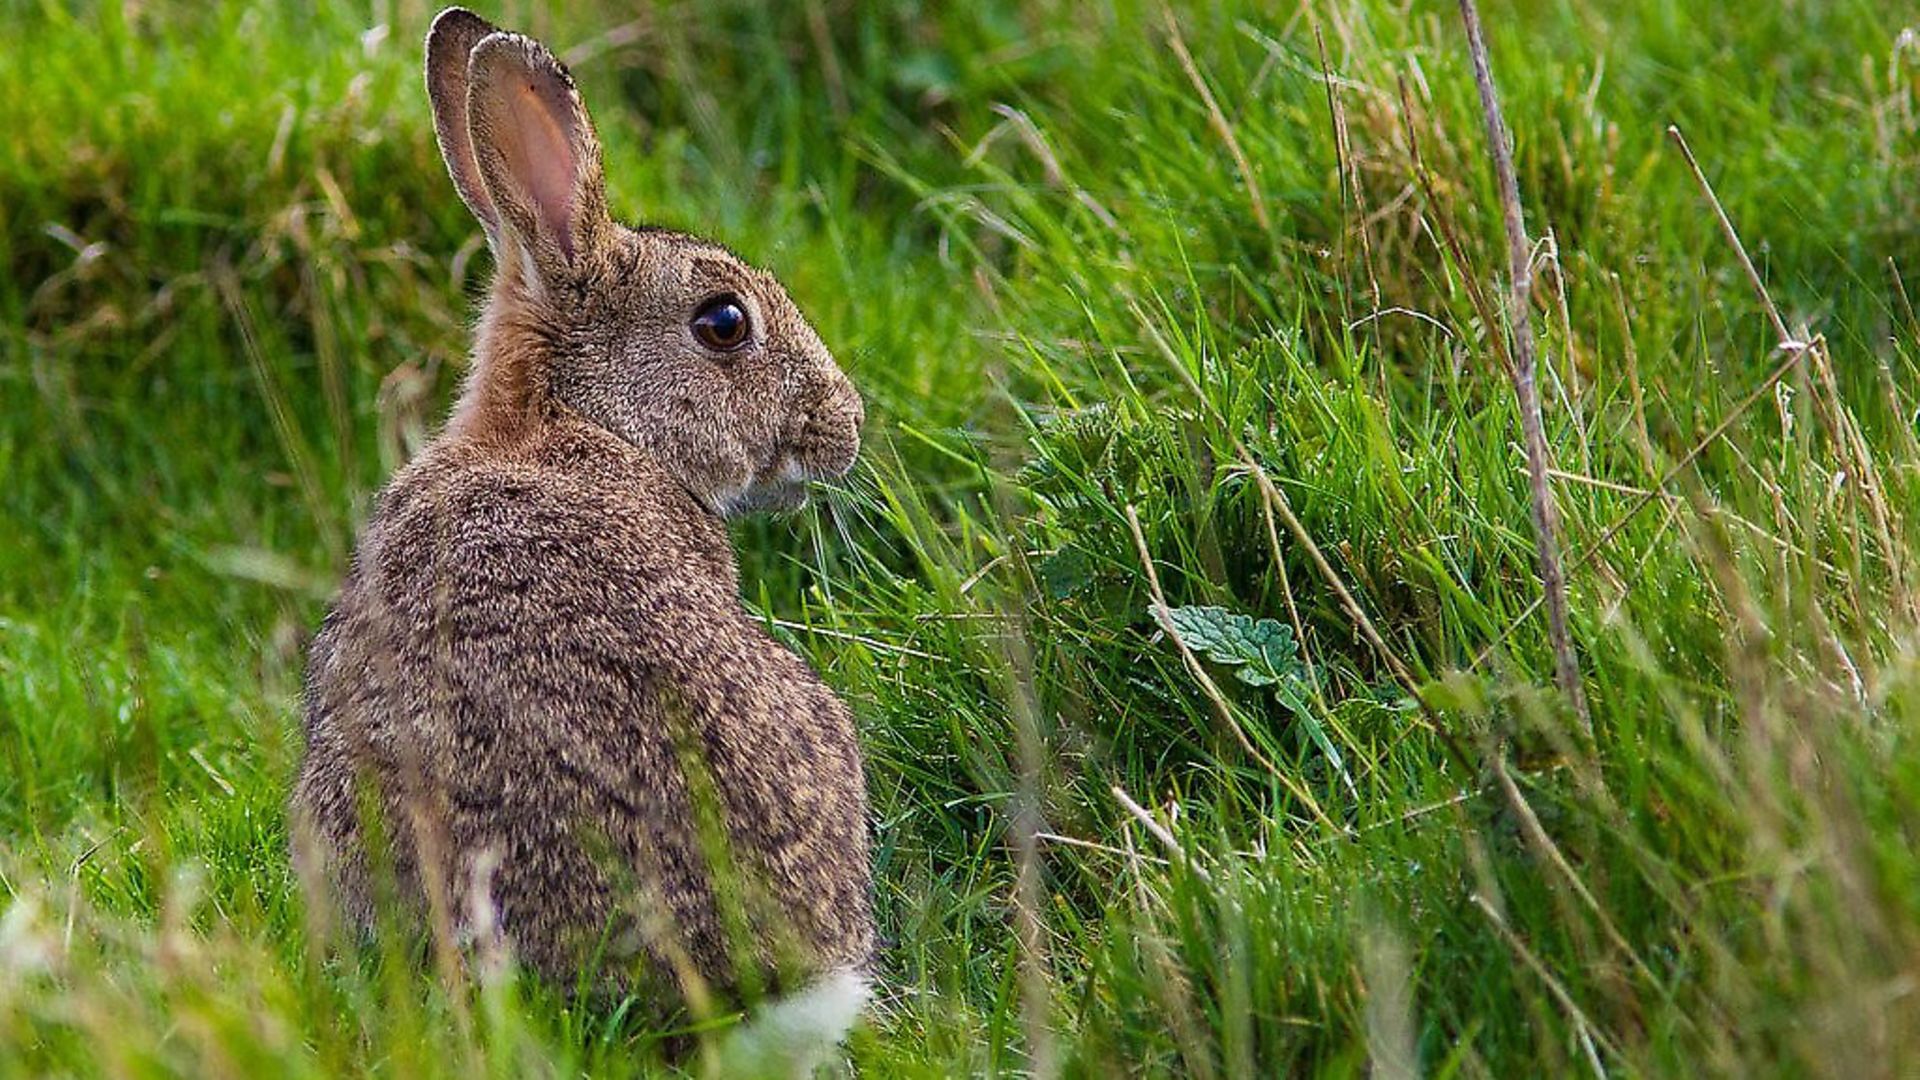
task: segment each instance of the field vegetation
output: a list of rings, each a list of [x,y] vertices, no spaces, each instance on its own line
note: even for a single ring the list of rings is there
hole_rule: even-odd
[[[1920,1068],[1920,272],[1920,11],[1888,0],[1486,0],[1483,16],[1524,208],[1543,431],[1582,705],[1558,689],[1532,515],[1500,192],[1458,7],[1443,0],[791,2],[594,2],[485,10],[556,45],[597,114],[618,214],[713,235],[780,275],[868,398],[862,466],[802,514],[740,526],[747,603],[854,705],[869,758],[884,956],[882,996],[844,1055],[858,1075],[1910,1075]],[[284,801],[298,752],[302,655],[382,480],[431,434],[456,386],[488,254],[436,156],[419,70],[428,3],[0,2],[0,1032],[0,1076],[651,1075],[668,1034],[520,980],[448,981],[403,940],[359,948],[329,925],[289,866]]]

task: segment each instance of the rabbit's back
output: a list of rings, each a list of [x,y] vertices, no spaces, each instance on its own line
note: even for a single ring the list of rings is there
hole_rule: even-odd
[[[351,912],[369,918],[373,891],[356,790],[369,787],[402,896],[438,891],[456,928],[495,921],[524,962],[568,982],[590,956],[637,955],[655,976],[686,966],[723,985],[737,979],[730,955],[813,970],[866,965],[872,945],[863,778],[848,712],[811,670],[743,611],[726,530],[641,454],[598,429],[558,420],[543,437],[511,453],[474,454],[457,443],[438,445],[391,485],[363,539],[350,580],[316,640],[309,667],[308,752],[294,800]]]

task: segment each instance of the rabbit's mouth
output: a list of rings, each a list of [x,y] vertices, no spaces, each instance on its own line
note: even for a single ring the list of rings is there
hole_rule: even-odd
[[[734,517],[763,512],[793,512],[806,506],[811,483],[832,480],[844,475],[851,468],[853,453],[831,454],[825,461],[817,460],[821,455],[790,447],[779,452],[774,463],[761,469],[738,494],[722,500],[722,516]]]
[[[777,513],[797,511],[806,504],[808,497],[808,484],[805,480],[789,479],[784,473],[763,479],[755,483],[730,502],[726,516],[734,517],[755,513]]]

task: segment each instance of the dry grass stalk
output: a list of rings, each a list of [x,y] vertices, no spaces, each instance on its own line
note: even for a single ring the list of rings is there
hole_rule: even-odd
[[[1475,769],[1475,759],[1445,723],[1408,666],[1390,647],[1294,512],[1284,496],[1242,442],[1235,438],[1235,448],[1243,466],[1252,476],[1268,510],[1278,514],[1304,549],[1361,634],[1378,653],[1396,681],[1418,707],[1426,727],[1439,738],[1445,750],[1455,763],[1469,770]]]
[[[1231,437],[1236,455],[1247,473],[1253,477],[1269,512],[1277,513],[1303,547],[1363,637],[1377,651],[1397,683],[1420,708],[1428,727],[1437,734],[1457,764],[1470,768],[1473,760],[1445,727],[1408,665],[1392,650],[1276,486],[1237,434]],[[1134,313],[1143,330],[1203,408],[1217,420],[1222,419],[1195,378],[1143,311],[1135,304]],[[1126,513],[1159,610],[1155,616],[1162,619],[1165,607],[1135,511],[1130,505]],[[1215,699],[1215,705],[1230,722],[1231,715],[1213,683],[1177,636],[1173,635],[1190,667]],[[1282,774],[1275,771],[1292,790],[1296,785]],[[1162,622],[1163,629],[1172,634],[1171,624]],[[1324,820],[1311,799],[1307,803]]]
[[[1656,976],[1618,928],[1539,820],[1538,816],[1513,779],[1503,755],[1491,755],[1491,770],[1501,793],[1518,820],[1523,835],[1536,854],[1558,872],[1581,902],[1592,914],[1612,946],[1625,956],[1637,974],[1655,984]]]
[[[1457,760],[1464,764],[1469,760],[1440,724],[1440,719],[1428,704],[1413,673],[1379,633],[1369,617],[1242,440],[1235,434],[1232,441],[1238,458],[1261,492],[1272,557],[1281,581],[1303,660],[1307,659],[1305,629],[1294,602],[1272,517],[1277,513],[1307,552],[1359,631],[1377,651],[1397,683],[1418,703],[1431,728],[1440,734]],[[1218,713],[1245,748],[1285,782],[1324,823],[1332,825],[1309,795],[1252,749],[1217,687],[1167,621],[1165,600],[1135,510],[1130,504],[1125,510],[1155,605],[1155,618],[1179,648],[1189,668],[1205,688]],[[1134,312],[1142,328],[1203,409],[1220,419],[1204,391],[1145,313],[1136,304]]]
[[[1301,662],[1310,669],[1313,663],[1304,623],[1299,613],[1280,543],[1274,512],[1270,503],[1263,499],[1261,507],[1270,556],[1280,581],[1282,595],[1295,636]],[[1315,680],[1312,687],[1316,699],[1323,697],[1319,682]]]
[[[1825,418],[1837,449],[1850,462],[1896,590],[1912,619],[1920,620],[1920,599],[1908,585],[1903,551],[1894,541],[1894,517],[1885,500],[1882,481],[1862,433],[1847,410],[1836,383],[1824,337],[1793,333],[1771,296],[1723,206],[1677,124],[1666,129],[1685,160],[1769,320],[1782,349],[1810,353],[1815,373],[1828,399]]]
[[[1015,744],[1015,785],[1008,823],[1008,839],[1015,871],[1011,902],[1018,957],[1018,1006],[1027,1057],[1026,1074],[1040,1080],[1049,1080],[1060,1073],[1060,1058],[1054,1021],[1053,988],[1046,911],[1047,893],[1040,837],[1046,830],[1044,804],[1048,746],[1035,679],[1034,661],[1026,616],[1028,601],[1025,591],[1031,587],[1032,571],[1022,553],[1029,549],[1021,537],[1020,516],[1005,485],[995,485],[992,491],[996,516],[1006,526],[1004,591],[1006,618],[998,624],[994,635]],[[984,569],[963,591],[986,577]],[[1012,474],[1002,461],[1000,475]]]
[[[1423,701],[1419,684],[1408,667],[1387,644],[1366,613],[1328,561],[1320,548],[1293,512],[1290,505],[1244,445],[1236,445],[1243,465],[1254,479],[1266,505],[1278,514],[1304,548],[1360,632],[1377,651],[1397,682],[1417,701]]]
[[[1354,225],[1352,230],[1358,233],[1364,267],[1368,278],[1371,306],[1376,312],[1382,307],[1381,292],[1368,226],[1370,215],[1363,185],[1357,175],[1348,119],[1332,73],[1324,39],[1316,22],[1314,36],[1319,56],[1321,79],[1324,87],[1332,128],[1339,180],[1343,202],[1351,199]],[[1349,258],[1346,248],[1347,234],[1343,229],[1341,239],[1343,272],[1350,275]]]
[[[1122,807],[1167,849],[1173,861],[1191,870],[1203,881],[1211,883],[1213,877],[1206,868],[1189,859],[1175,836],[1118,784],[1112,784],[1110,790]]]
[[[1044,1080],[1059,1073],[1052,1019],[1047,933],[1043,914],[1046,896],[1038,837],[1044,826],[1041,804],[1045,749],[1033,687],[1033,671],[1023,626],[1016,623],[1018,637],[1008,644],[1012,686],[1010,694],[1018,742],[1018,787],[1011,830],[1015,859],[1016,925],[1020,947],[1021,1011],[1029,1058],[1028,1075]]]
[[[1537,356],[1531,321],[1531,251],[1524,225],[1508,130],[1500,111],[1476,4],[1471,0],[1459,0],[1487,130],[1490,152],[1499,188],[1508,247],[1510,288],[1509,319],[1513,345],[1512,375],[1519,406],[1527,459],[1533,526],[1558,683],[1576,712],[1582,731],[1590,738],[1592,729],[1568,623],[1565,579],[1560,557],[1557,512],[1547,474],[1549,462],[1537,381]]]
[[[1431,216],[1421,215],[1420,221],[1430,234],[1436,237],[1459,273],[1475,315],[1483,326],[1491,327],[1497,324],[1490,301],[1477,278],[1469,270],[1471,264],[1441,200],[1431,173],[1426,164],[1415,120],[1411,94],[1403,76],[1398,84],[1402,119],[1412,165]],[[1496,336],[1493,340],[1500,353],[1502,365],[1511,370],[1512,363],[1505,341]]]
[[[1225,145],[1240,175],[1253,213],[1263,232],[1272,237],[1272,223],[1254,171],[1231,125],[1201,73],[1185,42],[1171,8],[1163,3],[1161,10],[1170,45],[1207,111],[1210,123]]]
[[[1604,1049],[1613,1057],[1620,1058],[1619,1051],[1586,1015],[1562,983],[1513,930],[1494,905],[1478,892],[1468,898],[1482,912],[1516,956],[1540,979],[1572,1025],[1586,1059],[1596,1077],[1604,1078],[1609,1075],[1599,1055],[1599,1049]]]
[[[1617,274],[1611,274],[1611,280],[1616,306],[1620,317],[1623,352],[1632,408],[1631,415],[1637,450],[1645,473],[1649,478],[1658,474],[1651,438],[1646,419],[1644,394],[1640,377],[1638,352],[1633,332],[1633,325],[1621,279]]]
[[[840,63],[832,39],[827,13],[821,0],[806,0],[805,13],[808,32],[819,58],[832,112],[836,120],[844,120],[850,114],[850,104]]]
[[[1784,359],[1710,431],[1671,467],[1624,512],[1571,565],[1577,571],[1592,562],[1643,509],[1665,496],[1672,482],[1711,446],[1719,441],[1731,427],[1798,365],[1805,349],[1796,343]],[[1474,658],[1471,668],[1481,667],[1517,627],[1543,606],[1545,598],[1538,598],[1530,603],[1495,640],[1487,645]]]

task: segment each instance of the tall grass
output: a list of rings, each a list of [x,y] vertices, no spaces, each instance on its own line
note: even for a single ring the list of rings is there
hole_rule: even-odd
[[[1920,1063],[1920,579],[1914,531],[1920,222],[1920,23],[1867,0],[1761,5],[1489,1],[1484,14],[1528,225],[1545,436],[1591,740],[1555,690],[1506,333],[1507,250],[1458,9],[1440,0],[941,5],[720,2],[488,11],[550,39],[572,62],[607,142],[615,207],[632,217],[715,234],[782,277],[870,399],[863,468],[806,515],[741,526],[748,600],[856,706],[870,759],[885,957],[882,1000],[847,1056],[866,1075],[1669,1074],[1903,1075]],[[319,937],[287,861],[282,803],[296,751],[300,655],[380,480],[431,431],[456,380],[485,252],[438,165],[416,69],[428,5],[6,3],[0,67],[0,566],[0,1075],[645,1074],[666,1034],[520,981],[448,987],[400,943],[349,949]],[[1286,626],[1308,671],[1293,706],[1170,638],[1159,607],[1213,606]],[[1752,258],[1756,292],[1700,181],[1705,180]]]

